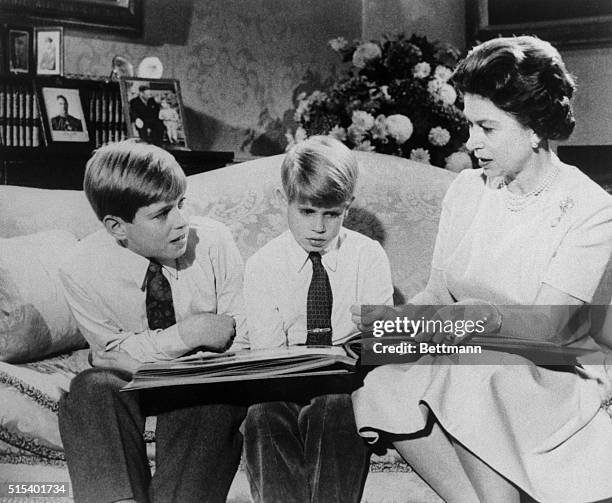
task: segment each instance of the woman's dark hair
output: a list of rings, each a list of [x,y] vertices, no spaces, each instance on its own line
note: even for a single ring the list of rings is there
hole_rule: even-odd
[[[551,44],[532,36],[494,38],[473,48],[459,64],[453,75],[453,80],[460,92],[478,95],[488,99],[500,109],[513,115],[521,124],[532,129],[542,139],[560,140],[568,138],[574,129],[575,123],[571,100],[575,90],[575,83],[573,78],[567,71],[559,53]]]

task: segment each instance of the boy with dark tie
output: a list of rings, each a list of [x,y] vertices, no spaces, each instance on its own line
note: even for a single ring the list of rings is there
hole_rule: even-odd
[[[286,154],[281,169],[283,191],[277,194],[286,207],[289,230],[268,243],[246,262],[244,290],[250,348],[259,349],[299,344],[328,345],[342,342],[356,329],[351,320],[350,306],[354,304],[391,304],[393,290],[388,259],[380,244],[363,235],[343,227],[343,221],[353,200],[358,173],[356,157],[346,146],[331,137],[316,136],[296,145]],[[312,389],[295,392],[290,401],[266,401],[249,406],[245,427],[245,451],[251,494],[256,502],[359,502],[367,473],[370,453],[356,431],[349,392],[335,393]]]
[[[182,211],[187,180],[180,166],[166,150],[137,141],[129,140],[99,148],[87,164],[84,185],[86,195],[105,228],[83,239],[74,255],[62,266],[60,273],[68,302],[82,333],[91,345],[94,367],[78,375],[71,383],[70,392],[60,401],[59,424],[76,502],[224,502],[240,459],[241,440],[238,428],[246,412],[242,406],[200,402],[193,393],[182,389],[147,393],[119,392],[137,366],[144,362],[172,359],[197,348],[223,353],[237,336],[244,337],[244,318],[242,314],[242,260],[227,228],[210,219],[186,219]],[[143,436],[145,417],[156,413],[156,471],[151,477]]]

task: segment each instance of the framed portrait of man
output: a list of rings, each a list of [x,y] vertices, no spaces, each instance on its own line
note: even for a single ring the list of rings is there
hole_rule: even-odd
[[[35,51],[36,75],[63,75],[63,27],[49,28],[35,28]]]
[[[129,137],[137,137],[167,149],[188,149],[188,140],[179,81],[174,79],[148,79],[128,77],[121,77],[120,82],[122,104]]]
[[[59,144],[78,144],[86,146],[90,146],[92,142],[87,112],[84,106],[81,91],[78,87],[52,85],[48,85],[37,81],[36,87],[45,137],[48,145]]]
[[[32,29],[27,27],[7,26],[4,39],[6,47],[4,52],[8,67],[8,72],[15,74],[29,74],[32,70]]]

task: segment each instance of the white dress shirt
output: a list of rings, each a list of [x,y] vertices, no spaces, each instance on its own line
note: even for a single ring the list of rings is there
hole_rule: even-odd
[[[76,252],[59,269],[67,300],[83,335],[94,349],[117,349],[125,351],[141,362],[173,359],[191,350],[181,339],[177,324],[162,330],[150,330],[147,322],[145,280],[150,261],[122,246],[103,229],[85,238],[78,245]],[[242,290],[243,261],[229,231],[223,224],[207,218],[195,218],[191,221],[186,253],[171,265],[163,265],[162,272],[170,283],[177,322],[202,312],[232,315],[236,321],[237,339],[244,339],[246,326],[243,313]]]
[[[251,349],[269,348],[304,343],[306,339],[306,300],[312,276],[312,264],[306,251],[296,241],[290,231],[286,231],[259,250],[247,262],[245,270],[244,293],[249,339]],[[392,304],[393,289],[390,268],[387,256],[379,243],[357,232],[342,228],[339,234],[322,254],[322,262],[328,274],[333,296],[332,321],[332,343],[340,343],[357,330],[351,319],[350,307],[355,304],[370,305]]]

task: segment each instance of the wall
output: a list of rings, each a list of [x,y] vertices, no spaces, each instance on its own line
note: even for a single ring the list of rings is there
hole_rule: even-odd
[[[462,51],[465,46],[465,0],[363,0],[363,34],[365,39],[377,39],[383,34],[395,34],[400,32],[413,33],[426,36],[430,39],[450,43]]]
[[[361,31],[361,2],[353,0],[239,0],[146,0],[144,44],[87,33],[68,32],[65,41],[65,72],[70,73],[109,75],[111,58],[118,53],[136,65],[146,55],[158,55],[164,64],[164,78],[179,78],[185,106],[192,149],[233,150],[238,157],[252,154],[263,155],[277,152],[284,138],[285,125],[290,119],[294,96],[303,88],[310,89],[321,86],[339,60],[327,45],[328,40],[339,35],[359,39]]]
[[[575,104],[577,126],[573,135],[566,143],[570,145],[612,145],[612,48],[585,49],[562,52],[562,56],[569,71],[577,77],[578,89]]]
[[[350,38],[376,39],[384,33],[413,32],[453,44],[461,50],[465,49],[465,0],[248,0],[145,0],[145,36],[137,43],[92,33],[66,32],[66,72],[105,75],[110,72],[110,59],[120,53],[136,64],[146,55],[158,55],[165,65],[164,77],[180,79],[193,149],[233,150],[237,156],[262,155],[278,152],[286,126],[290,123],[294,97],[300,90],[321,87],[337,67],[338,58],[327,46],[328,39],[341,35]],[[612,144],[612,48],[565,51],[563,55],[569,69],[578,76],[579,90],[576,102],[577,128],[569,144]]]

